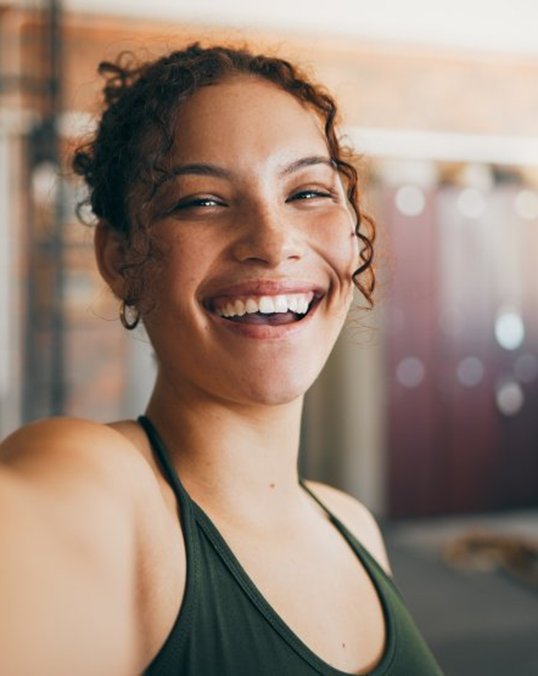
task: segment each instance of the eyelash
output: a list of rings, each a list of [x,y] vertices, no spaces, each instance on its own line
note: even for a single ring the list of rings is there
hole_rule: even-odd
[[[330,192],[311,189],[313,190],[304,190],[294,194],[286,201],[300,200],[304,200],[306,201],[317,198],[332,198],[334,195]]]
[[[177,203],[173,208],[174,211],[183,210],[190,208],[209,208],[217,206],[225,206],[225,204],[213,198],[207,197],[201,197],[203,198],[186,199],[188,200]]]

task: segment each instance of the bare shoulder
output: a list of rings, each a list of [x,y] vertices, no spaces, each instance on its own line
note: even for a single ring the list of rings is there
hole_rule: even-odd
[[[162,524],[166,521],[162,496],[154,473],[132,440],[109,426],[81,419],[57,418],[37,422],[19,429],[0,444],[0,541],[13,555],[3,563],[2,574],[17,594],[13,607],[21,609],[12,632],[17,642],[19,636],[44,636],[36,655],[48,655],[62,635],[73,664],[82,655],[91,660],[88,650],[95,650],[104,666],[98,673],[128,673],[122,666],[130,664],[129,673],[141,673],[152,648],[147,639],[146,611],[154,595],[154,577],[146,572],[150,554],[166,552]],[[53,613],[56,634],[46,633]],[[33,667],[24,673],[38,673]],[[12,657],[18,659],[18,647]]]
[[[142,505],[155,504],[160,494],[155,475],[141,454],[130,439],[108,425],[78,418],[58,417],[36,422],[21,428],[6,438],[0,445],[0,468],[6,469],[29,485],[57,496],[62,495],[67,499],[75,490],[84,491],[87,497],[105,497],[122,504],[127,509],[132,509],[132,517],[143,514]]]
[[[33,423],[16,431],[0,444],[0,480],[20,493],[19,505],[35,508],[45,522],[50,533],[59,533],[63,539],[76,543],[77,552],[86,552],[83,562],[92,562],[88,578],[95,574],[98,578],[117,582],[116,588],[108,590],[110,604],[129,609],[129,623],[135,623],[136,646],[142,663],[146,664],[165,638],[177,609],[177,598],[181,596],[182,568],[184,561],[180,532],[163,495],[162,486],[149,460],[150,454],[144,434],[134,421],[105,424],[74,418],[54,418]],[[156,614],[155,607],[162,609],[163,618]],[[138,611],[133,613],[133,597]],[[118,602],[120,592],[124,594]]]
[[[70,417],[56,417],[36,421],[18,429],[3,440],[0,446],[0,459],[9,462],[15,460],[22,454],[37,451],[47,453],[64,450],[68,448],[75,452],[88,447],[96,442],[108,442],[114,446],[120,444],[123,438],[111,426],[95,422],[87,419]]]
[[[357,538],[377,561],[387,574],[392,575],[381,531],[373,515],[365,505],[355,498],[335,488],[319,482],[307,481],[307,485],[312,491]]]
[[[58,417],[38,421],[25,426],[8,436],[0,445],[0,463],[31,475],[34,470],[42,471],[48,468],[58,470],[60,464],[68,470],[76,469],[79,464],[92,465],[103,472],[112,473],[119,468],[137,474],[145,468],[139,453],[133,453],[133,445],[126,437],[108,425],[78,418]]]

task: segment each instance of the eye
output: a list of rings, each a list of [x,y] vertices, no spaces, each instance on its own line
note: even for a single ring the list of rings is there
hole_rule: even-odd
[[[226,207],[227,203],[216,197],[185,197],[173,206],[168,213],[187,213],[191,211],[195,212],[202,212],[208,210],[212,211],[221,207]]]
[[[308,201],[318,199],[322,199],[333,198],[332,192],[328,191],[310,189],[308,190],[303,190],[293,194],[291,197],[286,200],[287,202],[296,201]]]
[[[212,208],[227,205],[219,199],[212,197],[199,197],[197,198],[186,198],[177,203],[173,208],[173,211],[181,211],[190,209],[205,208]]]

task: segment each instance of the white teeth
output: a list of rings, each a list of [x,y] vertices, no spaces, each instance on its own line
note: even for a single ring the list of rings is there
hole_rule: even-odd
[[[274,301],[275,313],[285,313],[288,311],[289,307],[286,296],[275,296]]]
[[[263,314],[284,313],[290,311],[299,314],[306,314],[315,294],[312,291],[307,293],[289,295],[267,296],[256,298],[251,297],[243,300],[238,299],[234,301],[230,301],[216,310],[217,314],[224,317],[228,317],[241,316],[258,312]]]
[[[299,298],[296,312],[299,314],[305,314],[308,310],[308,301],[307,303],[305,299],[300,299]]]
[[[274,300],[270,297],[265,296],[260,299],[259,304],[259,312],[264,314],[268,314],[275,313],[276,309],[275,308],[275,304]]]
[[[246,312],[250,314],[250,313],[254,313],[258,311],[258,304],[254,299],[250,298],[246,300],[245,306]]]
[[[237,300],[235,303],[235,314],[238,316],[243,316],[246,312],[245,305],[242,300]]]

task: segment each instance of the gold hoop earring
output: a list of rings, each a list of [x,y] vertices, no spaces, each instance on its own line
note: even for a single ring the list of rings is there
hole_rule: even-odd
[[[123,327],[127,330],[131,330],[135,329],[139,322],[141,317],[139,310],[127,304],[125,300],[122,300],[120,304],[119,315],[120,320]],[[130,320],[127,315],[128,311],[130,311],[130,313],[134,313],[134,315]]]

